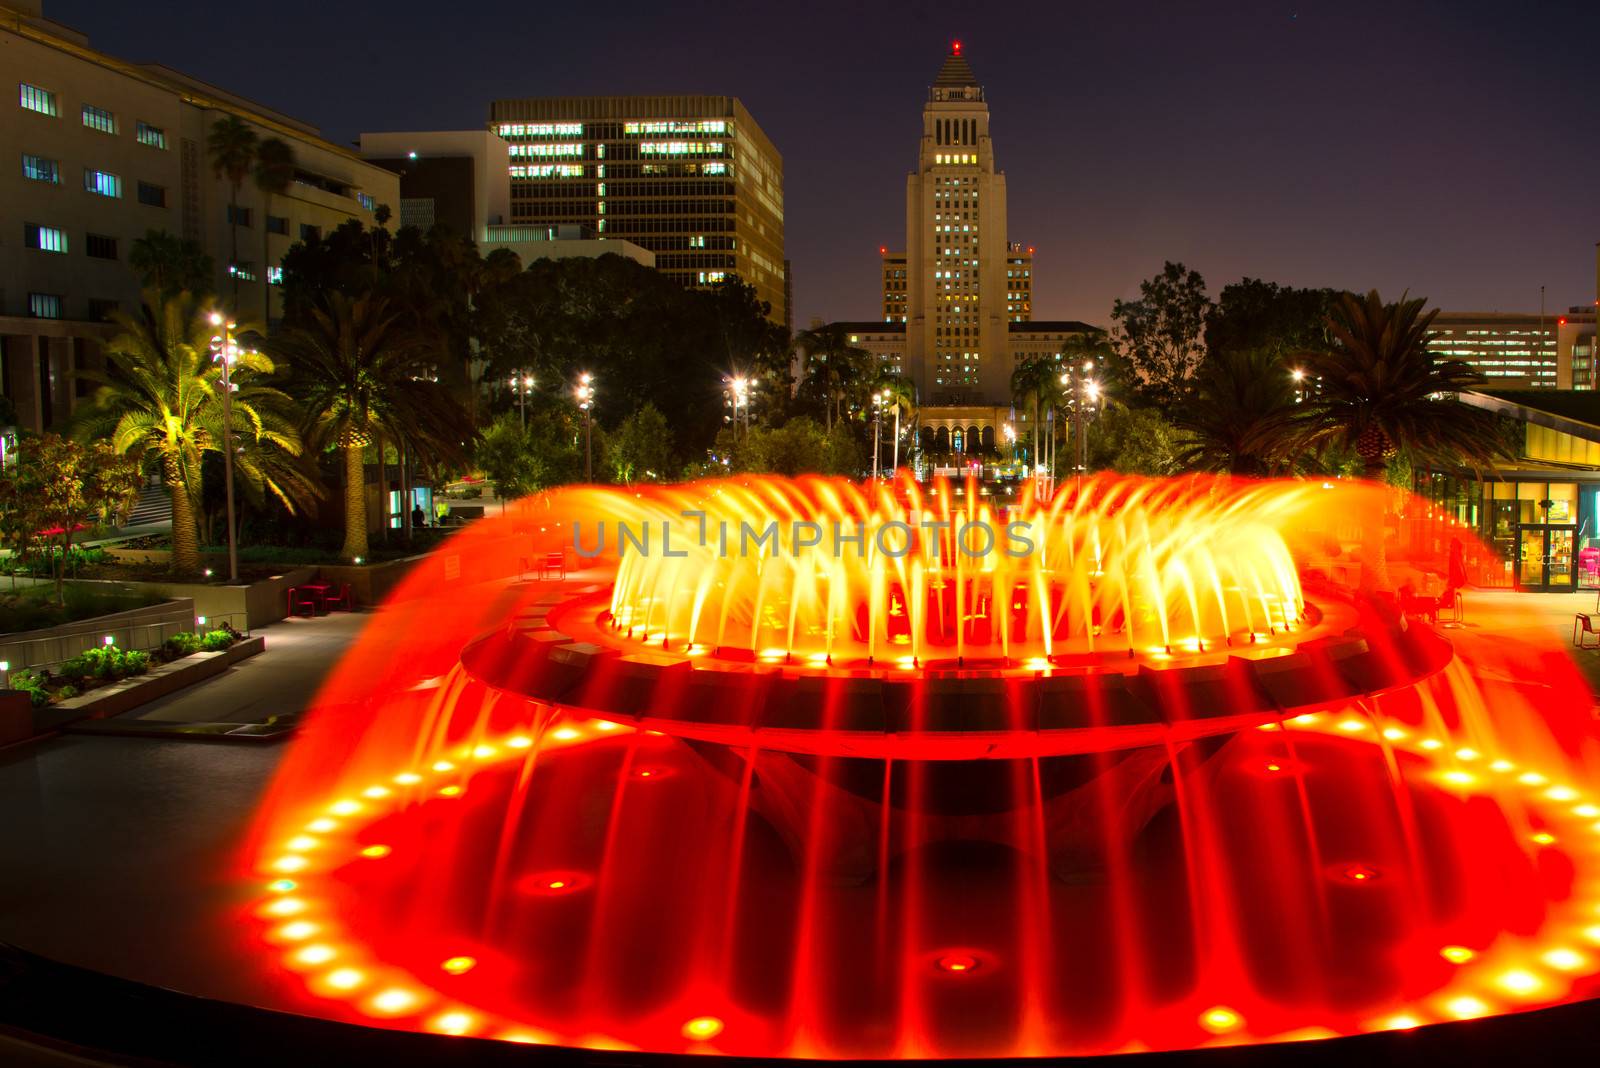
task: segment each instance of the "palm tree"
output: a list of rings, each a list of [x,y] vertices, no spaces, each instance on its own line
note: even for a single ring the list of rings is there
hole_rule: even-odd
[[[238,287],[238,195],[244,181],[250,174],[256,158],[258,139],[254,130],[236,116],[230,115],[213,124],[208,140],[208,148],[214,176],[227,179],[230,187],[229,215],[231,246],[229,273],[232,280],[232,306],[237,309]]]
[[[1195,396],[1184,403],[1172,423],[1192,437],[1178,457],[1186,468],[1255,476],[1274,474],[1291,462],[1307,432],[1305,407],[1297,404],[1291,376],[1279,358],[1267,350],[1227,351],[1210,354],[1197,375]]]
[[[1438,310],[1423,313],[1423,298],[1385,304],[1375,289],[1363,297],[1344,293],[1326,321],[1333,343],[1328,351],[1304,354],[1298,361],[1315,385],[1309,411],[1313,441],[1350,447],[1361,460],[1366,479],[1382,480],[1389,460],[1403,447],[1424,461],[1483,467],[1510,455],[1492,413],[1455,402],[1453,394],[1480,388],[1486,381],[1467,363],[1451,358],[1437,359],[1428,347],[1434,336],[1428,330]]]
[[[137,315],[115,314],[120,333],[107,344],[108,372],[78,372],[101,386],[75,422],[74,432],[83,440],[108,440],[117,453],[136,456],[146,468],[161,469],[171,497],[174,571],[193,572],[200,568],[196,514],[204,453],[221,451],[223,438],[221,368],[210,352],[212,328],[199,303],[188,294],[167,297],[147,289]],[[301,442],[289,414],[292,409],[288,396],[266,383],[275,369],[271,360],[257,352],[244,351],[231,367],[233,435],[236,447],[235,470],[250,489],[275,496],[291,511],[315,491],[290,461],[301,452]]]
[[[285,194],[293,183],[295,171],[295,158],[292,148],[281,139],[273,137],[260,140],[255,149],[253,173],[254,183],[263,196],[263,206],[261,227],[263,248],[261,278],[263,289],[262,317],[264,322],[270,322],[272,317],[270,269],[273,265],[270,249],[270,210],[273,196]]]
[[[147,289],[153,289],[166,298],[181,292],[208,293],[213,281],[213,261],[196,241],[183,239],[165,230],[148,230],[144,236],[134,240],[129,251],[129,265],[140,277],[140,284]]]
[[[1017,366],[1012,374],[1010,384],[1014,402],[1032,406],[1033,447],[1030,465],[1036,471],[1040,455],[1040,424],[1039,415],[1041,407],[1048,408],[1054,404],[1061,390],[1059,360],[1053,355],[1039,354],[1030,357]]]
[[[380,436],[413,449],[430,451],[437,461],[465,464],[472,438],[467,414],[430,372],[438,351],[426,338],[403,326],[399,312],[391,312],[385,298],[367,295],[356,299],[331,291],[298,325],[271,339],[267,348],[288,363],[295,391],[305,408],[308,434],[314,442],[342,450],[345,476],[345,539],[341,555],[351,561],[368,553],[364,458],[366,446]]]
[[[816,394],[823,404],[825,413],[825,430],[831,433],[833,423],[843,417],[842,410],[845,402],[865,381],[871,356],[868,351],[849,343],[844,328],[837,323],[823,325],[798,333],[795,344],[807,356],[803,379],[808,390]]]

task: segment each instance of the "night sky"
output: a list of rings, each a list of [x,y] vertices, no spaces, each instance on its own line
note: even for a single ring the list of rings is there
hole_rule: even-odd
[[[1295,285],[1409,291],[1449,310],[1538,311],[1541,283],[1551,312],[1595,299],[1595,243],[1600,240],[1600,32],[1591,4],[1195,3],[772,4],[389,0],[383,3],[45,0],[47,14],[87,33],[98,48],[134,60],[159,60],[313,123],[341,144],[368,130],[481,128],[493,97],[666,93],[739,95],[785,157],[787,248],[795,270],[796,320],[878,317],[878,246],[904,247],[904,175],[914,164],[921,104],[952,39],[959,39],[988,95],[998,163],[1008,176],[1010,238],[1036,246],[1034,317],[1108,322],[1111,303],[1174,258],[1202,271],[1213,294],[1243,274]]]

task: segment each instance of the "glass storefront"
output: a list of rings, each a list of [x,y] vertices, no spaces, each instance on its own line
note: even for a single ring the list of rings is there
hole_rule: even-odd
[[[1476,585],[1555,591],[1600,586],[1600,535],[1595,522],[1600,513],[1600,482],[1558,481],[1552,477],[1522,474],[1489,481],[1438,472],[1417,472],[1414,490],[1428,505],[1424,515],[1408,517],[1406,536],[1416,552],[1438,556],[1448,552],[1450,537],[1463,528],[1474,532],[1491,551],[1490,557],[1472,563],[1469,581]]]

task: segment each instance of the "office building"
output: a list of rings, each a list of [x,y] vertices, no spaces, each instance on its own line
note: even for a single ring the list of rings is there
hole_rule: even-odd
[[[1564,371],[1559,362],[1556,314],[1488,312],[1443,312],[1436,316],[1430,328],[1436,336],[1430,347],[1436,356],[1460,359],[1470,364],[1487,379],[1489,389],[1572,389],[1569,365]]]
[[[511,226],[589,226],[597,237],[626,239],[654,254],[657,269],[688,287],[709,287],[734,274],[753,286],[775,322],[787,323],[782,157],[738,98],[713,96],[638,96],[496,100],[490,107],[490,129],[508,143]]]
[[[17,96],[0,105],[0,142],[13,148],[0,173],[0,389],[17,410],[20,427],[38,431],[58,424],[89,391],[89,383],[71,377],[80,368],[101,366],[99,346],[111,332],[105,321],[114,310],[133,311],[139,298],[139,282],[128,261],[133,244],[153,230],[196,241],[213,260],[215,289],[243,323],[267,323],[282,310],[274,295],[283,253],[295,242],[326,232],[351,218],[370,222],[375,206],[399,199],[396,176],[321,138],[316,128],[166,67],[122,61],[93,49],[84,35],[45,18],[38,0],[0,0],[0,55]],[[277,138],[289,146],[294,161],[289,187],[268,197],[247,177],[233,211],[228,180],[214,176],[206,142],[214,123],[231,116],[243,121],[261,138]]]

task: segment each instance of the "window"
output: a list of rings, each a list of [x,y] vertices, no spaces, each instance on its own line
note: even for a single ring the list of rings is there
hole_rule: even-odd
[[[90,257],[114,260],[118,258],[117,251],[117,238],[110,236],[91,233],[86,233],[85,238],[85,254]]]
[[[50,319],[62,319],[62,299],[60,295],[41,293],[30,293],[28,307],[30,316],[35,318]]]
[[[58,115],[56,97],[53,92],[25,83],[20,83],[20,106],[25,109],[53,117]]]
[[[23,153],[22,160],[22,166],[24,177],[32,180],[53,183],[59,183],[59,165],[55,160]]]
[[[286,217],[276,216],[271,216],[270,214],[266,216],[266,229],[268,233],[286,235],[289,233],[289,222]]]
[[[315,225],[302,223],[299,231],[301,240],[307,242],[314,242],[320,240],[320,228]]]
[[[84,126],[93,129],[109,134],[115,134],[117,130],[115,115],[110,111],[84,103],[82,107],[82,121]]]
[[[164,129],[149,124],[139,119],[136,125],[136,141],[140,144],[159,149],[167,149],[167,143]]]
[[[370,194],[364,193],[357,193],[356,198],[363,208],[370,212],[374,211],[376,206],[375,200]]]
[[[65,230],[29,223],[24,223],[24,243],[27,248],[56,253],[66,253],[68,249],[68,240]]]
[[[138,199],[141,204],[163,208],[167,206],[166,187],[149,183],[140,180],[137,184],[137,191]]]
[[[283,268],[280,266],[267,267],[267,280],[269,284],[276,285],[281,285],[283,278]]]
[[[113,299],[104,299],[90,298],[88,304],[90,320],[100,322],[109,321],[112,314],[120,310],[119,302]]]
[[[85,190],[96,195],[114,198],[120,198],[122,193],[121,178],[117,175],[92,169],[86,168],[84,174],[84,182]]]
[[[229,205],[227,209],[227,219],[229,224],[247,227],[251,226],[251,210],[247,207],[242,207],[235,205]]]
[[[240,262],[229,266],[229,274],[243,281],[255,281],[257,277],[255,273],[253,262]]]

